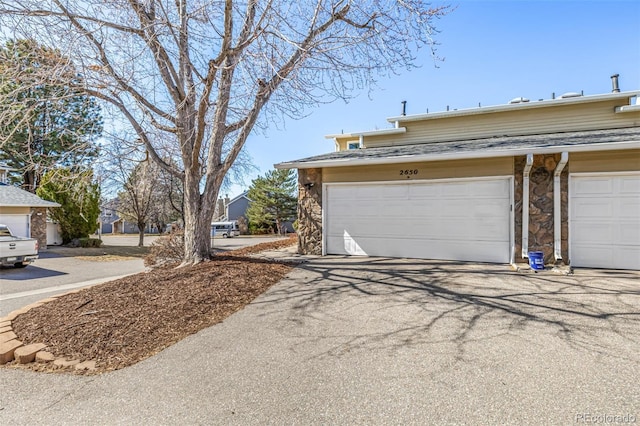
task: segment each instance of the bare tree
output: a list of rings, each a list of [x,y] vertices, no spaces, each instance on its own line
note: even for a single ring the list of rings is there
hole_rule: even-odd
[[[184,183],[185,250],[183,265],[197,263],[210,256],[209,227],[219,190],[227,173],[236,160],[251,132],[277,118],[303,116],[309,107],[339,98],[347,99],[353,91],[374,83],[377,75],[413,65],[415,49],[425,46],[433,48],[433,21],[449,12],[447,7],[432,8],[421,0],[400,0],[396,1],[304,0],[293,2],[266,0],[115,0],[108,2],[97,0],[0,0],[0,24],[21,34],[28,34],[42,43],[62,49],[82,71],[88,93],[114,106],[144,145],[151,159]],[[169,165],[157,150],[155,139],[158,134],[169,134],[180,153],[180,161]]]
[[[139,163],[133,168],[123,186],[123,191],[118,194],[118,206],[117,210],[119,215],[136,223],[138,229],[139,239],[138,246],[142,247],[144,244],[144,235],[146,227],[150,220],[159,184],[159,173],[152,163],[147,160]]]

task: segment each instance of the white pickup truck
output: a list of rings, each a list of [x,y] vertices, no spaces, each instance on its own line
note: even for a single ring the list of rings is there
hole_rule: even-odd
[[[0,265],[5,266],[25,267],[38,258],[38,240],[29,238],[14,236],[6,225],[0,224]]]

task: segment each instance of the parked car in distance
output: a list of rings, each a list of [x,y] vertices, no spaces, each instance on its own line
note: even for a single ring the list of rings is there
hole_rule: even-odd
[[[25,267],[38,258],[38,240],[25,237],[14,236],[6,225],[0,223],[0,265],[4,266]]]
[[[211,225],[211,237],[221,236],[224,238],[229,238],[241,235],[240,233],[237,221],[228,221],[226,222],[213,222]]]

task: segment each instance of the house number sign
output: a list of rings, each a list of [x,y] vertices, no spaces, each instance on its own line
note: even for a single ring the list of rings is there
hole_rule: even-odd
[[[419,171],[417,170],[419,169],[401,169],[399,172],[400,176],[406,176],[407,179],[409,179],[413,176],[417,175]]]

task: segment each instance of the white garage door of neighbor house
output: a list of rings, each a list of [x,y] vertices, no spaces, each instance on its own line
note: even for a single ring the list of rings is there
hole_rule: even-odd
[[[569,231],[570,247],[570,261],[572,266],[621,269],[640,269],[640,173],[612,174],[614,173],[593,175],[570,175],[570,227]]]
[[[8,226],[11,231],[13,235],[25,237],[30,237],[30,216],[22,214],[0,214],[0,223]]]
[[[325,245],[327,254],[360,255],[506,263],[510,262],[511,178],[490,178],[477,180],[415,181],[407,183],[361,184],[326,184]]]

